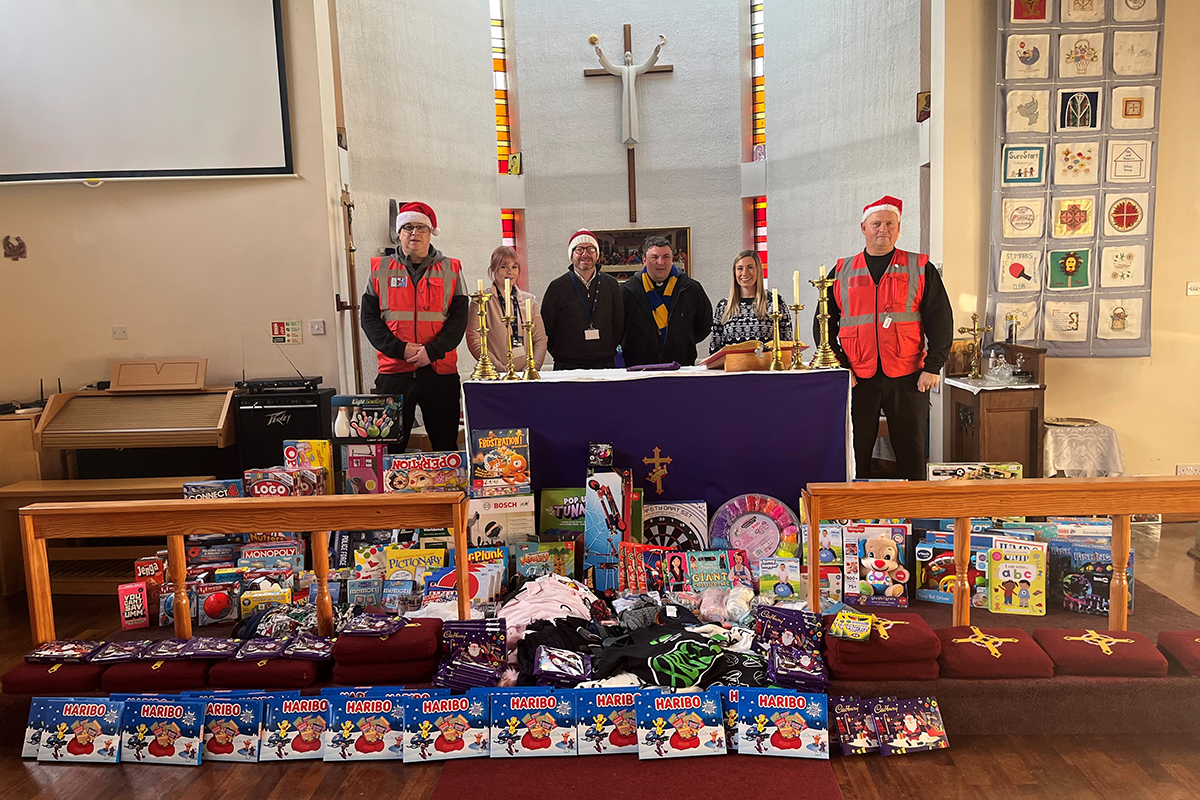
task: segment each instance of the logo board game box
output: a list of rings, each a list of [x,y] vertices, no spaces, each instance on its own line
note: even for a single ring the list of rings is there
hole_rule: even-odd
[[[393,493],[467,491],[467,454],[461,450],[452,452],[392,454],[383,456],[384,482],[384,493]]]
[[[573,756],[577,754],[576,740],[577,726],[575,690],[560,690],[552,693],[547,689],[529,689],[509,693],[495,694],[491,697],[491,727],[492,741],[490,752],[492,758],[543,756]]]
[[[578,719],[577,731],[578,755],[588,755],[626,753],[638,753],[636,702],[640,692],[623,687],[610,688],[575,689],[575,694]]]
[[[403,762],[408,763],[475,757],[485,757],[489,755],[490,730],[489,726],[490,704],[489,692],[485,689],[471,689],[461,696],[408,697],[404,702]]]
[[[264,727],[260,752],[260,761],[311,759],[323,759],[323,735],[329,726],[329,697],[319,697],[273,696],[265,705],[266,721]]]
[[[205,725],[205,700],[154,698],[150,699],[130,699],[125,702],[121,720],[121,760],[127,763],[137,763],[198,766],[201,762],[202,737]]]
[[[745,755],[767,755],[829,759],[829,731],[825,694],[809,694],[780,689],[741,688],[739,692],[738,715],[740,723],[738,753]]]
[[[529,431],[525,428],[472,430],[470,491],[472,498],[509,495],[531,494],[529,450]]]
[[[399,395],[336,395],[331,400],[331,408],[334,416],[333,425],[334,441],[340,444],[355,444],[373,442],[398,442],[402,431],[401,418],[403,397]]]
[[[725,733],[722,718],[722,699],[720,690],[714,688],[702,693],[672,694],[642,690],[636,702],[638,729],[638,755],[641,760],[723,754],[727,753]]]
[[[41,729],[36,756],[38,761],[55,763],[66,762],[116,763],[120,760],[120,724],[124,703],[100,698],[43,698],[41,709]],[[32,736],[27,727],[27,742]]]
[[[535,533],[535,523],[534,498],[530,495],[502,496],[470,499],[469,504],[467,530],[469,547],[512,544],[529,540]]]

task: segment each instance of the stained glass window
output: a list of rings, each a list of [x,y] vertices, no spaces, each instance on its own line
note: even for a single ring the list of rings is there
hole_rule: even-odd
[[[498,170],[500,174],[509,174],[509,156],[511,152],[511,141],[506,66],[506,55],[504,27],[501,5],[501,0],[490,0],[491,18],[491,36],[497,142]]]
[[[766,158],[765,134],[764,6],[764,0],[750,0],[750,25],[752,56],[752,157],[755,162]],[[766,286],[768,277],[767,226],[766,219],[767,197],[760,196],[753,199],[753,232],[754,246],[763,264],[763,282]]]
[[[515,219],[517,213],[512,209],[501,209],[502,233],[502,244],[511,247],[516,247]]]
[[[763,266],[763,280],[765,286],[768,274],[767,229],[766,211],[767,201],[766,196],[761,196],[754,199],[754,233],[755,249],[758,253]]]

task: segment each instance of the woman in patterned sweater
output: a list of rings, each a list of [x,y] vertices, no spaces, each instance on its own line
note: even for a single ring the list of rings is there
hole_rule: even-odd
[[[718,301],[714,313],[710,344],[710,355],[726,345],[749,341],[758,341],[768,345],[773,340],[773,323],[767,315],[770,310],[768,296],[762,283],[762,264],[756,250],[744,250],[738,254],[734,261],[731,287],[729,296]],[[785,314],[780,323],[780,339],[789,342],[792,338],[792,324],[790,315]]]

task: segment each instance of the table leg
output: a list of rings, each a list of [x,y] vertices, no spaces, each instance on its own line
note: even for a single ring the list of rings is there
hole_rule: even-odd
[[[36,537],[33,516],[21,515],[21,522],[28,600],[33,644],[38,645],[54,640],[56,636],[48,561],[45,540]]]
[[[318,630],[320,636],[332,636],[334,632],[334,624],[332,602],[328,587],[328,574],[329,566],[328,551],[329,531],[313,531],[311,535],[311,544],[313,555],[313,562],[317,586],[316,603]]]
[[[955,574],[953,597],[953,613],[952,620],[954,626],[966,626],[970,624],[971,597],[973,588],[969,579],[970,544],[971,536],[971,521],[969,517],[955,518],[953,535]]]
[[[808,534],[808,539],[806,547],[807,553],[808,607],[816,613],[820,613],[820,576],[819,537],[820,519],[819,500],[803,489],[801,499],[804,509]]]
[[[464,493],[463,500],[455,507],[453,537],[455,545],[456,559],[456,579],[459,620],[470,619],[469,574],[469,566],[466,559],[467,549],[467,525],[469,501]]]
[[[1113,515],[1112,522],[1111,554],[1113,570],[1109,590],[1109,629],[1115,631],[1127,631],[1128,604],[1130,587],[1127,572],[1129,559],[1131,536],[1131,517],[1127,515]]]
[[[183,535],[169,535],[167,539],[168,549],[168,569],[174,588],[173,612],[176,637],[182,639],[190,639],[192,635],[192,625],[190,603],[187,593],[186,578],[186,552]]]

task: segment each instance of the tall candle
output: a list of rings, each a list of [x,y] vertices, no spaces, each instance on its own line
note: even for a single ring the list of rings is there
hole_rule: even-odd
[[[820,269],[820,280],[824,280],[826,276],[826,267],[823,263]]]
[[[482,279],[477,279],[477,292],[482,295],[483,292],[483,283]]]
[[[778,313],[780,306],[778,288],[772,290],[773,292],[773,298],[774,304],[773,311]]]
[[[506,316],[512,317],[511,298],[511,283],[509,278],[505,278],[504,284],[505,302],[505,306]]]
[[[525,317],[527,322],[532,321],[532,317],[531,304],[532,302],[530,298],[525,299]]]
[[[800,285],[800,275],[798,270],[793,273],[794,295],[794,304],[799,305]]]

